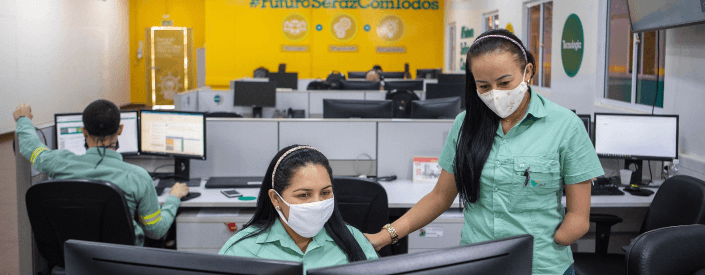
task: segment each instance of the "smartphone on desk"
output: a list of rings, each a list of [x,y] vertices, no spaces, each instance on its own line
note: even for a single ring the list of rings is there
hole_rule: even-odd
[[[227,190],[221,190],[221,193],[227,197],[229,198],[240,197],[243,195],[234,189],[229,189]]]

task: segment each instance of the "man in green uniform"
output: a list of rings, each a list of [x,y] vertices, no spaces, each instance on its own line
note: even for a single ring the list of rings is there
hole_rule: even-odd
[[[182,197],[188,193],[188,187],[182,183],[175,183],[164,205],[160,208],[152,179],[146,170],[140,167],[124,162],[121,154],[116,152],[118,145],[117,140],[124,126],[120,124],[120,112],[117,106],[108,100],[97,100],[88,105],[83,113],[83,124],[82,131],[86,141],[86,153],[82,155],[76,155],[66,150],[49,150],[39,139],[31,120],[33,116],[29,105],[22,104],[14,111],[13,116],[17,123],[16,132],[18,136],[21,154],[26,157],[37,170],[47,174],[54,179],[80,179],[108,181],[118,186],[124,193],[132,216],[138,215],[139,218],[134,221],[135,235],[135,245],[143,246],[145,234],[148,238],[158,239],[165,235],[173,222]]]

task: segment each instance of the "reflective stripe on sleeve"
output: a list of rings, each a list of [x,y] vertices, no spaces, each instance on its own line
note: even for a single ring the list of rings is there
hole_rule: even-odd
[[[49,149],[46,147],[38,147],[40,148],[36,148],[32,154],[30,159],[31,165],[35,165],[34,164],[38,155],[42,153],[44,151]]]
[[[147,216],[142,216],[142,223],[146,225],[152,225],[158,223],[161,219],[161,210],[157,210],[156,212]]]

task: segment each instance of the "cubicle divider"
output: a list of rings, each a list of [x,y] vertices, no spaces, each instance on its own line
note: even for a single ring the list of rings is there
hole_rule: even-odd
[[[386,119],[267,119],[231,118],[207,118],[207,161],[191,160],[191,176],[204,178],[214,176],[263,176],[271,159],[280,149],[293,144],[304,144],[313,146],[319,149],[332,161],[335,176],[352,176],[360,174],[385,176],[396,175],[398,179],[411,180],[412,160],[413,156],[439,156],[444,142],[453,120],[408,120]],[[373,169],[368,169],[367,165],[374,165]]]
[[[275,115],[275,110],[280,110],[284,111],[290,108],[296,110],[304,110],[307,118],[322,118],[323,114],[323,99],[373,100],[385,100],[387,91],[359,91],[325,90],[299,91],[293,90],[278,90],[276,93],[276,107],[271,108],[267,107],[263,108],[263,117],[272,119]],[[175,109],[183,111],[214,112],[234,112],[246,116],[252,112],[251,108],[245,107],[234,106],[234,93],[230,90],[213,90],[206,88],[203,88],[178,94],[174,96]],[[415,91],[421,100],[425,100],[425,93],[422,91]]]

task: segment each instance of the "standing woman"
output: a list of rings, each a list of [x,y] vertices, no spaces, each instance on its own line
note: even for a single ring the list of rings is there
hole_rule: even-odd
[[[528,88],[528,83],[534,74],[535,60],[516,36],[504,29],[485,32],[477,38],[468,52],[466,71],[466,94],[467,110],[456,117],[439,160],[443,170],[435,188],[402,217],[376,234],[366,236],[377,249],[386,246],[431,222],[448,209],[458,193],[465,207],[461,244],[466,244],[498,239],[524,234],[534,235],[534,253],[532,274],[574,274],[572,254],[569,245],[588,232],[589,222],[591,179],[603,174],[603,170],[581,120],[571,111],[561,107]],[[563,188],[567,195],[567,213],[561,202]]]

